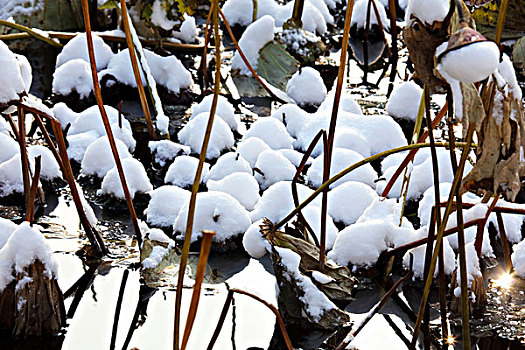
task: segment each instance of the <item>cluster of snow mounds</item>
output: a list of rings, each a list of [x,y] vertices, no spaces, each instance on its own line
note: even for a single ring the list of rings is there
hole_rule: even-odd
[[[374,1],[379,15],[379,20],[374,10],[372,3],[366,0],[357,0],[354,5],[352,15],[351,22],[351,26],[355,26],[358,28],[365,28],[367,25],[367,13],[370,13],[369,17],[370,21],[368,25],[371,27],[373,25],[378,25],[380,19],[382,24],[385,29],[390,29],[390,22],[387,16],[386,12],[385,7],[382,2],[378,1]],[[369,12],[369,6],[371,7]]]
[[[0,247],[0,291],[4,290],[6,286],[17,279],[16,274],[23,273],[24,269],[36,261],[40,261],[45,267],[44,272],[49,279],[58,277],[57,270],[57,264],[52,256],[53,251],[46,241],[44,236],[39,230],[37,226],[30,226],[29,222],[24,222],[15,228],[12,225],[4,223],[1,224],[3,228],[9,229],[10,233],[3,233],[2,241]],[[20,278],[18,284],[21,286],[28,281],[27,278]]]
[[[319,106],[325,99],[327,91],[320,73],[316,70],[310,67],[305,67],[300,69],[295,73],[291,77],[287,84],[286,91],[287,95],[300,105],[312,105]]]
[[[154,79],[156,83],[167,88],[171,93],[178,94],[183,90],[190,89],[193,85],[193,81],[191,74],[175,56],[171,56],[163,57],[145,49],[143,51]],[[101,79],[106,75],[111,75],[120,83],[133,87],[137,86],[130,59],[128,49],[125,49],[114,55],[109,62],[107,68],[101,71],[98,78]],[[141,70],[142,84],[147,85],[144,75]]]
[[[5,160],[0,161],[0,196],[6,196],[15,193],[23,193],[24,189],[20,151],[18,144],[8,136],[4,134],[0,134],[0,147],[4,146],[1,157]],[[30,169],[33,173],[35,166],[35,158],[41,156],[41,165],[40,180],[51,181],[61,177],[61,170],[59,165],[49,149],[40,145],[32,145],[27,148],[27,153]]]
[[[327,30],[327,24],[334,24],[334,17],[329,13],[329,8],[335,8],[335,3],[341,1],[325,0],[305,0],[303,13],[301,18],[303,30],[316,34],[323,35]],[[254,3],[248,0],[227,0],[224,4],[222,9],[227,20],[232,25],[238,24],[244,26],[249,26],[253,22]],[[275,21],[275,26],[280,27],[292,16],[294,2],[290,2],[283,6],[274,0],[262,0],[257,2],[257,21],[265,16],[271,17]]]
[[[390,97],[386,105],[386,110],[388,114],[394,117],[416,121],[423,91],[419,86],[412,81],[409,81],[401,84],[394,88]]]
[[[28,91],[32,81],[31,68],[25,57],[13,53],[3,41],[0,41],[0,107],[12,102],[20,100],[21,95]]]

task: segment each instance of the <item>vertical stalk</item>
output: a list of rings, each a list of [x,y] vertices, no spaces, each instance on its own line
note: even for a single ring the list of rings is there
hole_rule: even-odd
[[[390,79],[387,93],[387,97],[389,97],[393,89],[394,83],[395,78],[397,73],[397,65],[399,54],[398,56],[397,37],[397,33],[396,0],[389,0],[390,19],[391,45],[391,55],[389,61],[391,65],[391,70],[389,79]]]
[[[436,237],[436,243],[430,264],[429,273],[426,277],[423,293],[417,318],[415,324],[411,347],[415,348],[421,326],[421,322],[426,308],[431,285],[433,278],[433,272],[434,272],[442,243],[444,231],[453,206],[452,203],[456,191],[459,187],[462,177],[464,166],[468,156],[473,137],[474,129],[473,125],[471,124],[468,129],[465,143],[459,165],[454,178],[444,215]]]
[[[342,45],[335,93],[327,141],[327,146],[324,152],[326,153],[327,161],[323,176],[323,184],[330,178],[330,172],[332,153],[332,146],[333,144],[338,112],[344,77],[348,47],[349,36],[352,12],[353,12],[354,0],[348,0],[345,18]],[[327,185],[323,191],[323,202],[324,212],[326,212],[326,207],[328,191],[328,187]],[[324,269],[325,258],[324,254],[320,254],[319,261],[321,271],[325,270]],[[321,242],[325,241],[326,237],[321,232]],[[320,251],[324,251],[324,247],[322,243]],[[326,227],[320,229],[322,232],[326,230]]]
[[[24,203],[23,208],[27,209],[29,205],[30,185],[30,172],[29,163],[26,146],[26,142],[25,119],[25,115],[24,111],[21,107],[17,107],[18,111],[18,136],[19,134],[18,142],[20,147],[20,151],[22,174],[23,179],[24,195]]]
[[[193,291],[185,327],[181,348],[182,350],[186,349],[187,345],[195,319],[199,302],[202,283],[205,273],[206,266],[211,246],[213,236],[215,236],[215,231],[202,231],[203,236],[201,245],[201,249],[195,278],[195,282],[193,287]]]
[[[217,105],[220,87],[220,79],[221,57],[220,49],[221,41],[219,30],[219,11],[218,0],[213,0],[213,16],[216,66],[215,72],[214,91],[210,114],[203,141],[199,158],[199,162],[197,168],[192,188],[186,224],[184,243],[179,265],[179,269],[176,293],[174,319],[174,337],[173,350],[179,350],[179,345],[180,313],[183,283],[189,252],[193,228],[193,224],[198,188],[199,190],[200,180],[210,138]]]
[[[147,99],[141,77],[139,69],[132,36],[130,30],[130,24],[129,24],[127,8],[125,0],[120,0],[121,9],[122,13],[122,21],[125,33],[126,39],[126,44],[127,44],[133,71],[139,94],[142,108],[144,115],[146,119],[149,132],[151,138],[155,140],[156,136],[152,121]]]
[[[502,216],[501,212],[497,211],[496,213],[499,232],[502,245],[503,252],[504,254],[505,268],[505,272],[507,273],[511,273],[513,268],[511,257],[511,252],[509,243],[505,230],[504,222]]]
[[[291,23],[295,25],[298,28],[302,28],[302,17],[304,6],[304,4],[305,0],[295,0],[294,3],[293,11],[292,16],[290,19]]]
[[[84,15],[84,19],[91,69],[94,91],[96,99],[108,138],[109,143],[111,148],[118,172],[130,214],[131,219],[137,239],[140,248],[142,241],[142,236],[129,189],[127,185],[123,168],[117,149],[113,134],[105,108],[102,99],[96,66],[91,30],[89,14],[88,0],[82,0],[82,6]]]
[[[34,204],[36,199],[36,195],[37,191],[41,168],[41,157],[40,155],[35,158],[35,168],[30,191],[28,205],[26,211],[26,216],[25,220],[29,222],[32,227],[34,219]]]
[[[122,305],[123,297],[128,277],[129,273],[129,269],[125,269],[123,273],[116,306],[113,325],[112,332],[111,340],[109,349],[114,350],[115,348],[116,338],[118,329],[118,325],[120,316],[120,312]]]
[[[204,32],[204,45],[202,57],[201,62],[201,68],[203,76],[203,87],[202,91],[205,91],[207,89],[209,81],[207,70],[207,54],[209,41],[211,32],[209,30],[209,26],[213,11],[213,1],[210,6],[210,8],[206,21]]]
[[[509,0],[502,0],[500,5],[497,22],[495,37],[494,41],[499,45],[501,41],[503,31],[505,22],[506,16]]]

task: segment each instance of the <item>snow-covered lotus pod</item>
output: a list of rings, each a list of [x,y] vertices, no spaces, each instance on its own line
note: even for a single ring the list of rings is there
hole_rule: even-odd
[[[464,83],[472,83],[486,79],[489,75],[495,71],[499,63],[500,55],[500,51],[497,45],[493,42],[489,41],[482,35],[471,28],[464,26],[451,36],[446,50],[438,56],[439,69],[445,72],[451,77]]]

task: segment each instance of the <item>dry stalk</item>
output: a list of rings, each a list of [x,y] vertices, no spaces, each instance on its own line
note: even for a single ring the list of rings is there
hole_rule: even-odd
[[[35,158],[35,167],[34,174],[32,180],[31,188],[29,196],[29,200],[28,205],[26,211],[26,216],[25,220],[29,222],[32,227],[34,219],[34,208],[36,197],[41,168],[41,157],[40,155]]]
[[[25,115],[24,111],[21,107],[17,107],[18,113],[18,134],[19,136],[18,141],[20,148],[20,153],[22,173],[23,178],[24,196],[24,203],[23,208],[27,209],[29,205],[30,186],[30,170],[25,137],[26,137],[25,124]]]

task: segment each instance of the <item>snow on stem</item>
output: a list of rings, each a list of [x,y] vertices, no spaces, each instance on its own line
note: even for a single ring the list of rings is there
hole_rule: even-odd
[[[140,248],[142,241],[142,236],[135,210],[130,193],[129,189],[127,185],[124,172],[113,134],[105,108],[102,99],[100,86],[96,66],[91,29],[88,0],[82,0],[82,7],[84,16],[84,20],[86,32],[86,36],[91,67],[94,91],[97,102],[109,142],[117,168],[132,222],[139,246]]]
[[[221,55],[220,48],[221,40],[219,30],[219,11],[218,0],[213,0],[212,2],[214,9],[213,14],[215,52],[215,59],[216,63],[215,72],[214,90],[212,103],[209,118],[205,132],[200,154],[199,161],[195,175],[190,198],[182,253],[180,259],[175,302],[174,323],[174,337],[173,350],[179,350],[180,311],[181,307],[183,283],[190,248],[194,217],[198,190],[200,184],[203,166],[205,161],[211,134],[217,106],[221,82],[220,81]]]
[[[202,283],[204,277],[213,236],[217,233],[210,231],[204,230],[202,233],[202,240],[197,269],[196,268],[195,282],[193,287],[193,291],[183,336],[181,350],[185,350],[188,343],[189,338],[196,315],[199,302]]]
[[[42,36],[42,31],[38,31],[38,32],[22,25],[12,22],[0,19],[0,25],[3,25],[26,33],[30,36],[39,40],[43,41],[52,46],[56,48],[62,48],[63,46],[61,43],[56,40],[51,39],[49,36],[43,35]]]
[[[126,41],[133,71],[138,90],[142,108],[147,124],[150,136],[154,141],[156,137],[155,131],[153,126],[150,112],[143,84],[138,65],[136,54],[139,50],[139,48],[135,46],[134,38],[131,29],[130,21],[125,0],[120,0],[122,15],[122,21],[126,36]],[[151,85],[150,80],[150,76],[146,73],[149,85]],[[142,69],[146,70],[144,64]],[[139,46],[140,42],[138,42]],[[156,86],[155,91],[156,93]]]
[[[474,131],[473,123],[471,124],[467,132],[465,145],[463,149],[461,158],[454,178],[444,215],[436,237],[436,242],[429,269],[425,281],[424,289],[418,314],[415,324],[412,341],[411,342],[411,347],[414,348],[417,341],[424,313],[426,308],[434,273],[440,249],[443,239],[443,234],[450,215],[452,211],[452,202],[456,191],[459,187],[461,181],[464,168],[472,142]]]

